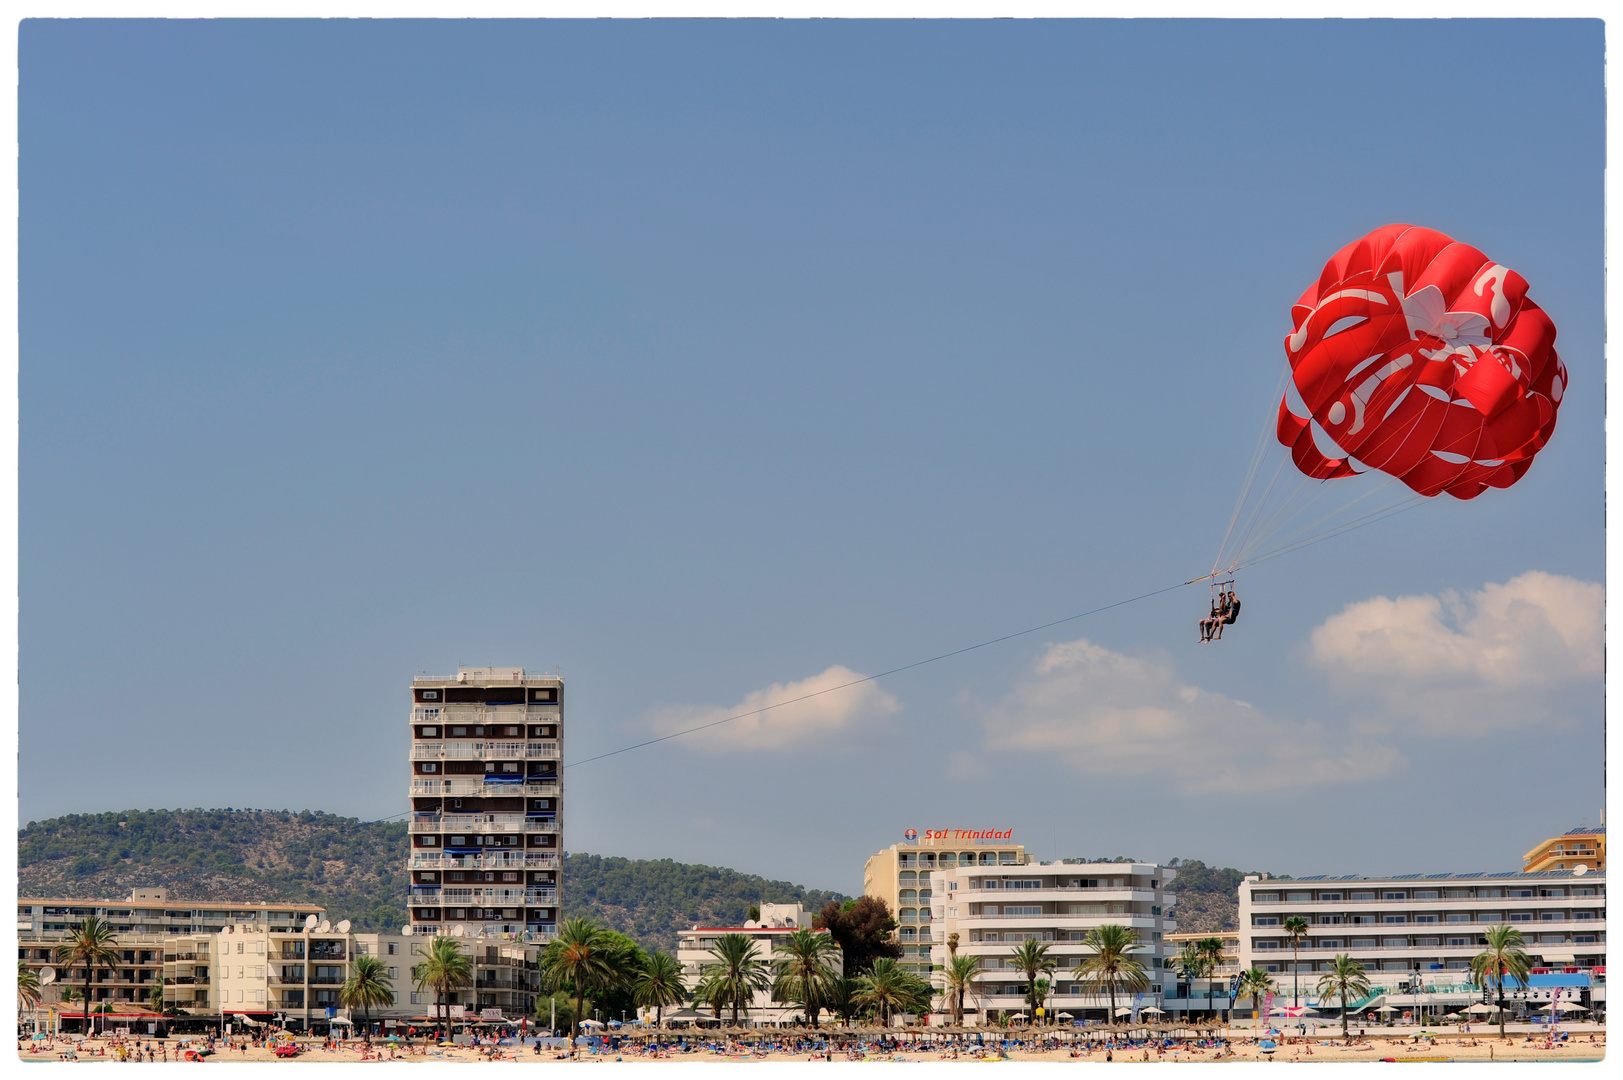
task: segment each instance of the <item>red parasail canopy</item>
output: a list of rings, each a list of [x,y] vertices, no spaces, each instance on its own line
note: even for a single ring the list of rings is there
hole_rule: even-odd
[[[1521,478],[1552,435],[1569,376],[1553,347],[1557,329],[1544,311],[1528,297],[1526,280],[1476,249],[1431,229],[1397,224],[1384,226],[1340,250],[1292,309],[1294,331],[1284,340],[1294,386],[1311,417],[1298,416],[1282,399],[1276,432],[1302,473],[1326,480],[1358,472],[1347,459],[1397,477],[1422,496],[1446,493],[1467,500],[1489,487],[1508,487]],[[1340,447],[1340,456],[1328,456],[1314,443],[1316,426],[1325,446]]]

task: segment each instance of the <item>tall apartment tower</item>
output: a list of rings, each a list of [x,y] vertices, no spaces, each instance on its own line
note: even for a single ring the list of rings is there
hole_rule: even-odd
[[[563,684],[560,677],[532,677],[519,668],[460,668],[454,677],[416,677],[412,684],[411,728],[410,929],[412,934],[544,942],[556,934],[561,864],[561,769],[563,730]]]

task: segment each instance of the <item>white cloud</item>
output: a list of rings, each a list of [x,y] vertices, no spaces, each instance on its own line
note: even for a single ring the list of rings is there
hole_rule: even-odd
[[[879,720],[901,710],[898,700],[871,682],[856,682],[865,676],[838,664],[814,676],[795,682],[774,684],[751,693],[732,707],[674,706],[657,710],[650,718],[650,725],[661,734],[671,734],[733,717],[740,717],[684,737],[684,744],[715,751],[783,750],[809,745],[852,726]]]
[[[1311,637],[1311,657],[1341,691],[1376,698],[1384,714],[1367,722],[1373,728],[1400,722],[1425,734],[1480,734],[1559,717],[1570,703],[1566,691],[1592,690],[1598,714],[1600,681],[1604,670],[1604,589],[1601,584],[1535,571],[1468,593],[1374,598],[1351,605],[1316,628]]]
[[[1401,763],[1396,750],[1367,740],[1350,740],[1311,722],[1291,722],[1270,718],[1247,703],[1182,683],[1167,662],[1127,656],[1081,640],[1049,646],[1027,677],[984,716],[989,748],[1058,755],[1084,773],[1106,776],[1154,774],[1192,793],[1241,793],[1359,782],[1387,775]]]

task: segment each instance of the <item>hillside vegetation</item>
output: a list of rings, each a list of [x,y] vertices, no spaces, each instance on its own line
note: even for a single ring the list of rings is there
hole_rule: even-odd
[[[407,891],[407,831],[404,822],[366,822],[324,813],[228,809],[224,810],[154,810],[78,815],[28,823],[19,833],[19,888],[22,896],[123,898],[136,886],[165,885],[177,899],[238,902],[275,901],[319,903],[365,930],[397,930],[407,919],[402,901]],[[813,910],[842,895],[726,869],[661,860],[632,860],[566,853],[563,868],[565,916],[587,915],[647,945],[674,950],[678,932],[696,923],[737,925],[754,902],[797,902]]]
[[[133,810],[30,822],[19,832],[19,888],[22,896],[124,898],[136,886],[165,885],[178,900],[314,902],[368,930],[397,930],[405,921],[407,831],[403,821],[366,822],[316,811],[200,810]],[[659,860],[638,860],[574,853],[563,857],[565,917],[586,915],[649,946],[674,950],[679,932],[694,925],[738,925],[752,903],[799,903],[813,911],[842,895],[723,868]],[[1243,870],[1209,867],[1197,860],[1175,860],[1179,872],[1175,885],[1179,930],[1211,932],[1235,928],[1237,890]]]

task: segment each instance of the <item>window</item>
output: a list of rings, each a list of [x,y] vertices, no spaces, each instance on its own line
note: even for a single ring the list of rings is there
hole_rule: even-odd
[[[1351,949],[1368,949],[1376,947],[1376,939],[1372,938],[1357,938],[1351,940]]]
[[[392,966],[387,969],[388,973],[388,978],[395,981],[398,977],[398,968]]]
[[[1401,891],[1387,891],[1382,894],[1382,899],[1387,901],[1402,900],[1406,899],[1406,894]]]
[[[1320,939],[1317,944],[1317,947],[1327,949],[1338,949],[1342,947],[1342,943],[1341,939],[1327,938],[1329,939]]]
[[[1401,948],[1409,946],[1407,938],[1384,938],[1382,941],[1382,947],[1387,948]]]
[[[1526,912],[1511,912],[1509,922],[1526,922],[1533,921],[1532,913]]]
[[[1342,900],[1344,894],[1337,892],[1331,892],[1327,893],[1321,893],[1319,899],[1325,902],[1338,902]]]
[[[1435,937],[1420,937],[1413,940],[1416,947],[1436,947],[1439,943],[1439,939]]]
[[[1451,889],[1444,892],[1447,899],[1466,899],[1470,897],[1470,891],[1467,889]]]
[[[1438,899],[1438,892],[1435,890],[1417,890],[1414,894],[1414,899],[1419,900],[1434,900]]]
[[[1287,902],[1307,902],[1311,900],[1311,894],[1306,892],[1291,892],[1286,894]]]
[[[1591,911],[1580,911],[1572,913],[1575,920],[1591,920],[1596,917],[1595,912]]]
[[[1478,890],[1478,898],[1497,898],[1503,895],[1502,889],[1497,888],[1483,888]]]
[[[1503,921],[1503,916],[1501,912],[1480,912],[1477,916],[1477,922],[1494,923]]]
[[[1355,891],[1350,894],[1350,902],[1372,902],[1375,898],[1375,894],[1370,891]]]
[[[1406,922],[1406,916],[1402,915],[1387,915],[1383,917],[1384,924],[1401,924]]]
[[[424,1004],[422,999],[422,995],[417,992],[410,992],[410,1003],[414,1005]]]
[[[1042,909],[1040,905],[1028,905],[1026,906],[1005,906],[1003,910],[1005,915],[1020,916],[1042,915]]]
[[[1434,914],[1417,914],[1414,919],[1415,923],[1435,923],[1439,921],[1438,915]]]
[[[1252,899],[1254,903],[1271,903],[1278,902],[1279,898],[1279,893],[1271,893],[1253,892]]]
[[[427,774],[430,773],[436,773],[438,769],[438,763],[434,762],[421,762],[419,765],[419,772]]]
[[[1548,911],[1540,913],[1540,921],[1562,921],[1565,917],[1565,913],[1561,912],[1555,912]]]
[[[1471,921],[1471,916],[1467,913],[1450,913],[1447,917],[1448,923],[1467,923]]]
[[[1513,888],[1506,891],[1507,895],[1514,898],[1531,898],[1534,894],[1532,889],[1528,888]]]
[[[1257,939],[1253,941],[1253,948],[1256,950],[1277,949],[1281,947],[1281,943],[1275,940],[1263,939]]]
[[[1449,947],[1467,947],[1471,945],[1470,939],[1463,937],[1451,937],[1446,940]]]
[[[1584,944],[1595,943],[1597,939],[1596,935],[1592,934],[1579,934],[1574,936],[1574,942]]]

